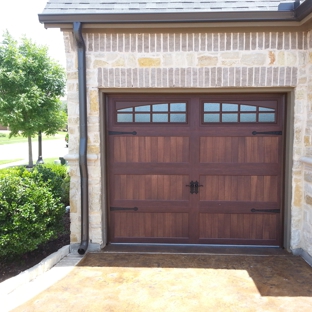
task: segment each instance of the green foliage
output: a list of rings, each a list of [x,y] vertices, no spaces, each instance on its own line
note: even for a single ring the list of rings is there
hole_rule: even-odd
[[[19,43],[7,32],[3,36],[4,40],[0,46],[0,123],[5,126],[10,126],[10,136],[21,135],[30,139],[40,131],[49,135],[53,135],[60,129],[65,127],[67,118],[66,114],[62,108],[62,104],[59,98],[64,95],[65,83],[65,73],[63,68],[49,57],[47,51],[47,47],[37,45],[25,37],[21,39],[21,43]]]
[[[4,137],[2,138],[6,137],[6,134],[5,133],[0,133],[0,137]]]
[[[69,206],[70,204],[70,196],[69,198],[70,190],[70,177],[68,174],[63,181],[62,184],[62,188],[61,201],[65,206]]]
[[[45,164],[44,167],[48,168],[53,172],[59,176],[63,179],[65,179],[68,175],[67,167],[59,164]]]
[[[46,242],[52,238],[55,238],[61,229],[62,223],[61,221],[64,214],[64,207],[54,195],[50,189],[43,183],[39,183],[28,177],[12,176],[8,175],[0,180],[0,256],[5,257],[10,257],[36,249],[39,245]]]
[[[62,218],[65,212],[64,205],[68,205],[69,197],[69,183],[70,179],[65,166],[57,165],[40,165],[30,170],[23,167],[17,167],[0,170],[0,257],[8,257],[21,254],[36,249],[40,244],[44,243],[53,238],[62,230]]]

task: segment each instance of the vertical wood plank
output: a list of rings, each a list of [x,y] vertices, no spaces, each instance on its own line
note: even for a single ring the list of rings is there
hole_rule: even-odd
[[[177,137],[176,140],[176,161],[179,162],[183,162],[183,155],[181,155],[185,152],[188,152],[183,150],[183,142],[185,138],[181,137]]]

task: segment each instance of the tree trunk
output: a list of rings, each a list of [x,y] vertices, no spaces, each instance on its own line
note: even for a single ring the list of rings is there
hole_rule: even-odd
[[[31,136],[28,136],[28,148],[29,154],[28,152],[29,163],[28,165],[31,169],[33,166],[33,162],[32,147],[32,143]]]

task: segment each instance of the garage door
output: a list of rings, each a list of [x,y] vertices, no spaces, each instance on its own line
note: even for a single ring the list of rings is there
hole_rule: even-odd
[[[239,245],[265,245],[280,246],[282,238],[282,192],[284,96],[279,94],[266,95],[110,95],[107,99],[108,134],[109,236],[110,242],[137,243],[224,244]]]

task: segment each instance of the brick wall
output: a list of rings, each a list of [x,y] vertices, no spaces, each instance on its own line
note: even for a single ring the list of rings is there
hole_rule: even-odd
[[[304,170],[300,157],[305,156],[312,157],[311,135],[310,128],[312,121],[311,109],[312,105],[312,37],[310,33],[300,32],[208,33],[178,32],[136,33],[91,33],[85,34],[87,67],[88,117],[88,149],[90,180],[90,237],[92,241],[101,244],[105,243],[105,237],[102,236],[104,224],[101,208],[100,186],[104,178],[100,176],[99,101],[99,88],[129,88],[140,88],[143,93],[145,88],[200,88],[203,92],[210,88],[221,88],[291,87],[294,91],[294,132],[293,187],[291,244],[293,248],[312,249],[312,243],[307,243],[302,230],[312,220],[311,207],[304,194]],[[80,238],[80,225],[76,222],[80,217],[79,173],[77,163],[78,145],[78,107],[77,62],[76,50],[71,33],[64,33],[67,61],[68,83],[68,96],[70,147],[72,185],[71,189],[72,223],[72,242],[78,242]],[[310,209],[308,213],[309,217],[304,217],[304,210]]]

